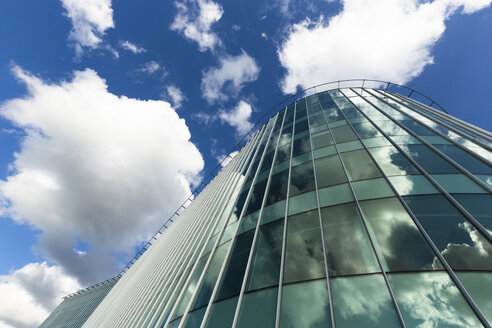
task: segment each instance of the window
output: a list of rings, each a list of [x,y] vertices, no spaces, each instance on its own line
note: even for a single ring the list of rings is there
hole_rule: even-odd
[[[351,181],[374,178],[382,176],[381,174],[365,150],[358,150],[341,154],[342,159],[346,168]]]
[[[357,209],[355,203],[350,203],[342,205],[322,208],[321,213],[323,225],[329,276],[331,277],[335,276],[368,273],[380,271],[376,259],[366,232]]]
[[[338,155],[334,155],[315,160],[316,176],[318,187],[319,189],[325,187],[346,182],[347,179]]]
[[[288,217],[287,222],[287,234],[285,258],[284,277],[284,283],[287,283],[321,278],[325,276],[325,271],[323,251],[319,216],[317,210],[315,210]]]

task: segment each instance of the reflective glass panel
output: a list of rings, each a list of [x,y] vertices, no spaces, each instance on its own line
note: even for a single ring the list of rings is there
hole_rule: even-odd
[[[312,161],[293,167],[291,171],[290,189],[289,193],[291,197],[305,192],[310,191],[315,189],[315,185],[313,168]]]
[[[315,190],[310,192],[305,193],[289,198],[289,203],[288,208],[289,206],[288,214],[291,215],[306,211],[313,209],[317,207],[317,202]]]
[[[237,304],[238,298],[236,295],[236,297],[230,298],[214,303],[211,308],[210,314],[208,318],[207,323],[204,327],[211,328],[230,328],[232,325]]]
[[[271,176],[270,185],[265,205],[266,206],[270,205],[277,202],[285,199],[287,195],[288,177],[289,173],[287,169],[283,171],[278,173]]]
[[[387,288],[383,278],[380,274],[373,275],[337,278],[330,279],[335,321],[337,328],[352,328],[356,327],[373,328],[386,328],[401,327],[401,326]]]
[[[240,314],[237,327],[242,328],[271,328],[275,327],[276,312],[278,288],[277,287],[271,288],[248,293],[245,294],[244,297]]]
[[[231,255],[228,261],[228,264],[223,276],[221,285],[218,291],[216,299],[218,300],[234,296],[239,294],[250,251],[254,233],[254,231],[250,231],[238,236],[232,250]]]
[[[285,285],[282,292],[282,299],[280,323],[280,328],[297,328],[301,327],[310,328],[330,328],[331,324],[329,302],[329,298],[326,279],[321,280]]]
[[[342,184],[338,185],[319,189],[319,195],[320,207],[328,206],[338,204],[349,202],[353,201],[354,199],[352,192],[348,184]]]
[[[295,157],[310,151],[311,150],[310,145],[309,136],[305,136],[303,137],[298,139],[294,141],[293,146],[293,151],[292,156]]]
[[[373,138],[378,137],[382,137],[382,134],[369,122],[366,122],[362,123],[352,124],[352,126],[357,133],[361,139]]]
[[[390,187],[384,178],[379,178],[375,179],[357,181],[353,182],[352,185],[356,198],[360,200],[385,197],[394,196],[394,194]]]
[[[317,210],[315,210],[288,217],[287,222],[287,235],[285,256],[284,283],[314,279],[324,277],[325,272],[319,215]]]
[[[346,168],[351,181],[374,178],[382,176],[381,174],[365,150],[358,150],[341,154],[342,159]]]
[[[384,147],[370,148],[369,150],[375,160],[387,176],[399,175],[416,174],[421,173],[393,146]]]
[[[451,158],[466,169],[471,172],[477,174],[492,174],[492,168],[486,164],[465,151],[453,145],[435,145],[435,147]]]
[[[376,248],[380,250],[384,256],[382,259],[383,265],[387,265],[388,270],[393,271],[411,271],[440,269],[441,266],[434,254],[409,215],[396,197],[391,198],[381,199],[360,202],[360,205],[370,229],[375,236]]]
[[[322,208],[321,213],[323,225],[329,276],[349,275],[354,274],[367,273],[380,271],[378,267],[377,261],[366,232],[357,209],[355,203],[351,203],[342,205]]]
[[[461,294],[446,272],[427,272],[425,273],[411,273],[389,274],[390,283],[404,320],[407,327],[448,327],[453,328],[464,327],[483,327]]]
[[[487,319],[490,322],[492,322],[492,273],[490,272],[456,272],[457,276],[477,305],[482,313]]]
[[[321,188],[337,184],[343,183],[347,181],[347,179],[338,155],[330,156],[315,160],[316,176],[317,183],[319,188]]]
[[[333,142],[329,129],[318,133],[312,135],[313,149],[317,149],[328,146],[334,143]]]
[[[337,127],[331,129],[334,138],[336,142],[337,143],[341,143],[358,139],[354,132],[353,131],[350,126],[346,125],[341,126]]]
[[[250,273],[248,281],[248,291],[266,287],[278,284],[281,256],[284,220],[278,220],[271,223],[260,226],[257,244],[255,248],[255,253],[252,260]]]
[[[476,219],[487,229],[492,232],[492,197],[488,194],[476,194],[472,195],[466,194],[453,194],[452,196]]]
[[[413,159],[428,173],[459,173],[458,170],[426,146],[424,145],[408,145],[401,147],[406,150],[407,154]]]
[[[447,192],[452,193],[485,193],[486,191],[473,181],[469,178],[463,174],[432,174],[432,178],[438,182]]]
[[[389,177],[390,182],[395,188],[399,194],[403,196],[406,195],[429,194],[440,193],[428,180],[425,176],[421,175],[407,175],[405,176],[397,176]]]
[[[437,195],[415,196],[404,197],[405,201],[415,215],[445,259],[454,270],[492,270],[492,245],[444,196],[436,194]]]

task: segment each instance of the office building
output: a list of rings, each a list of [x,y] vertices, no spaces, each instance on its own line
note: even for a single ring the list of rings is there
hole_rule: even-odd
[[[492,134],[406,96],[388,90],[356,87],[335,89],[313,93],[284,106],[256,131],[233,158],[153,244],[118,281],[82,327],[211,327],[296,327],[489,327],[492,320]]]

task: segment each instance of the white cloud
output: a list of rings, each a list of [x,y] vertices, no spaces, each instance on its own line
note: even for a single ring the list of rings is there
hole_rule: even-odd
[[[235,56],[226,56],[220,59],[220,67],[212,68],[204,72],[201,83],[202,95],[209,103],[213,103],[219,100],[223,101],[228,99],[230,94],[237,95],[242,88],[244,83],[251,82],[257,79],[259,74],[260,69],[253,58],[243,51],[241,55]]]
[[[106,30],[110,28],[114,28],[113,14],[113,10],[111,6],[111,0],[87,0],[83,1],[77,0],[61,0],[61,2],[66,11],[66,16],[70,18],[73,26],[68,38],[74,42],[75,49],[78,56],[82,54],[84,48],[94,49],[99,47]]]
[[[164,69],[160,64],[155,61],[152,60],[144,64],[139,68],[136,70],[139,72],[145,73],[150,75],[155,73],[160,70],[163,70],[164,72]]]
[[[354,78],[369,78],[387,80],[398,83],[404,83],[419,75],[426,65],[433,63],[432,48],[445,31],[445,21],[461,7],[463,13],[470,14],[489,5],[492,0],[437,0],[424,2],[416,0],[343,0],[344,9],[338,14],[328,20],[322,17],[317,21],[305,20],[298,24],[293,25],[286,39],[278,50],[279,61],[286,68],[287,73],[280,85],[285,93],[293,93],[298,85],[304,88],[317,84],[334,80]]]
[[[223,10],[221,6],[215,2],[207,0],[187,0],[180,2],[174,2],[178,12],[170,28],[183,34],[185,38],[197,42],[199,46],[199,51],[213,50],[216,46],[221,44],[220,40],[216,34],[211,31],[211,25],[219,21],[223,14]]]
[[[103,280],[114,274],[118,266],[116,258],[121,251],[133,254],[135,244],[146,239],[190,192],[189,184],[196,182],[203,165],[202,155],[190,140],[190,133],[184,120],[179,117],[169,103],[164,101],[140,100],[108,93],[106,82],[90,69],[75,72],[72,80],[50,85],[16,66],[13,71],[17,78],[27,86],[28,96],[4,102],[0,108],[0,114],[26,133],[11,165],[13,170],[4,182],[0,180],[0,213],[10,216],[17,223],[26,223],[42,231],[38,247],[42,254],[85,283]],[[79,240],[84,243],[85,255],[77,252]]]
[[[140,47],[133,43],[129,41],[125,40],[126,41],[120,41],[119,43],[121,48],[122,48],[131,52],[135,54],[143,53],[146,52],[146,49],[142,47]]]
[[[235,128],[238,135],[241,136],[245,135],[254,125],[249,121],[251,117],[252,111],[251,105],[246,102],[241,100],[235,108],[229,111],[220,111],[219,114],[221,121],[226,123],[230,125]]]
[[[166,87],[166,91],[167,95],[171,98],[172,105],[176,108],[182,107],[181,106],[182,102],[186,99],[182,92],[177,86],[173,85],[169,85]]]
[[[54,309],[62,300],[62,297],[81,288],[77,280],[65,274],[61,268],[57,266],[48,266],[46,262],[40,263],[31,263],[18,270],[14,271],[9,275],[4,275],[0,276],[0,315],[0,327],[17,327],[17,328],[38,326]]]
[[[262,32],[261,35],[261,37],[265,39],[266,41],[268,38],[268,37],[266,33]]]

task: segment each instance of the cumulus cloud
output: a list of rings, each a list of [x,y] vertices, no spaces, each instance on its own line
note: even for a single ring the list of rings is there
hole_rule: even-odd
[[[229,111],[221,110],[219,113],[219,117],[222,122],[226,123],[235,128],[237,134],[241,136],[247,133],[252,128],[254,124],[250,122],[252,112],[252,108],[250,104],[242,100],[241,100],[236,107]]]
[[[212,68],[204,72],[201,83],[202,95],[209,103],[213,103],[219,100],[224,101],[228,99],[230,94],[237,95],[244,85],[245,83],[255,81],[258,77],[260,69],[253,58],[243,51],[239,56],[226,56],[220,59],[219,67]]]
[[[25,133],[12,166],[12,171],[5,181],[0,181],[0,213],[19,223],[26,223],[41,231],[38,248],[49,259],[62,266],[68,274],[76,276],[83,284],[107,279],[116,272],[118,254],[134,252],[134,245],[146,239],[159,227],[163,220],[190,192],[190,183],[197,182],[203,163],[202,155],[190,140],[190,133],[184,120],[179,117],[167,101],[133,99],[108,93],[106,82],[94,70],[75,71],[71,80],[50,84],[15,66],[12,73],[27,86],[28,96],[4,102],[0,108],[0,114]],[[81,242],[86,253],[77,252]]]
[[[343,11],[328,20],[321,16],[317,21],[305,20],[292,26],[285,40],[278,49],[278,56],[281,64],[286,68],[287,72],[280,84],[285,93],[294,93],[298,85],[305,88],[316,84],[334,80],[354,78],[369,78],[387,80],[398,83],[404,83],[419,75],[426,66],[433,63],[432,48],[444,33],[446,19],[459,10],[463,13],[470,14],[491,4],[492,0],[437,0],[424,2],[416,0],[343,0]]]
[[[171,100],[172,105],[176,108],[182,107],[181,106],[182,102],[186,99],[181,90],[177,86],[173,85],[168,85],[166,88],[166,93],[167,95]]]
[[[174,2],[178,12],[171,26],[171,29],[180,33],[187,39],[197,42],[200,51],[213,50],[216,46],[221,44],[220,40],[216,34],[210,30],[213,24],[220,20],[223,14],[223,9],[218,3],[207,0],[186,0],[181,2]]]
[[[66,12],[66,16],[70,18],[72,22],[72,29],[69,36],[69,39],[74,42],[75,51],[79,57],[82,53],[84,48],[94,49],[99,47],[102,43],[102,39],[107,29],[114,28],[113,14],[113,10],[111,6],[111,0],[91,0],[87,1],[71,0],[60,0]]]
[[[225,167],[239,152],[238,151],[234,151],[229,154],[223,154],[216,156],[217,162],[221,163],[221,167]]]
[[[120,44],[120,47],[133,53],[136,54],[142,53],[146,52],[146,49],[142,47],[140,47],[133,43],[127,40],[123,41],[120,41],[119,46]]]
[[[63,270],[57,266],[50,266],[45,262],[40,263],[31,263],[18,270],[14,271],[9,275],[0,275],[0,305],[0,327],[16,327],[18,328],[38,326],[54,309],[62,300],[62,297],[81,288],[77,280],[65,274]]]

